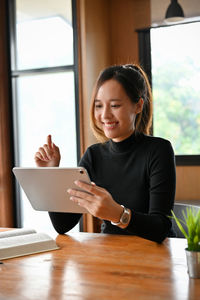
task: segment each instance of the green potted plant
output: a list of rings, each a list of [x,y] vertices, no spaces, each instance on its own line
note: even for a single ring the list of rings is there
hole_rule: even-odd
[[[180,219],[176,217],[173,211],[172,212],[172,217],[174,218],[177,225],[184,236],[187,240],[188,247],[185,249],[186,253],[188,269],[189,276],[193,278],[200,278],[200,210],[196,211],[195,209],[191,208],[186,208],[186,213],[182,210],[183,219]],[[184,224],[185,226],[182,225]]]

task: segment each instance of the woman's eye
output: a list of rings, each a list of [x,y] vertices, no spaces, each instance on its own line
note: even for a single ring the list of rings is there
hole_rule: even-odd
[[[120,105],[116,105],[118,104],[114,105],[111,105],[111,107],[116,108],[120,107]]]
[[[95,107],[95,109],[99,109],[103,107],[103,105],[101,104],[96,104]],[[109,107],[113,108],[117,108],[121,106],[122,105],[116,104],[114,104]]]

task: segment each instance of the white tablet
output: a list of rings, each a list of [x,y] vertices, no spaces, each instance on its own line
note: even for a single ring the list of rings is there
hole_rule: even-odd
[[[80,180],[85,182],[90,183],[90,180],[86,170],[82,167],[70,168],[51,167],[30,168],[14,167],[13,171],[20,185],[24,191],[33,208],[40,211],[62,212],[81,213],[87,213],[87,210],[75,203],[70,200],[70,195],[66,192],[70,188],[79,189],[74,183],[75,180]]]

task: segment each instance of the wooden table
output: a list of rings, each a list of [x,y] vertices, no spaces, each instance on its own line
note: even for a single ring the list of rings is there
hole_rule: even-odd
[[[182,300],[187,299],[200,299],[200,279],[189,279],[187,272],[187,268],[184,248],[186,245],[186,239],[166,239],[163,244],[159,244],[134,236],[126,236],[85,233],[75,233],[70,235],[57,235],[56,242],[62,249],[49,252],[28,256],[6,260],[0,266],[0,300],[21,300],[25,299],[38,300],[47,300],[79,299],[83,300],[88,299],[99,299],[103,300],[110,299],[160,299],[178,299]]]

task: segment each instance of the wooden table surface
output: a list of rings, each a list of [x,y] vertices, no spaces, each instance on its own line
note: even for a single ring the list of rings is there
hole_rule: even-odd
[[[160,299],[178,299],[182,300],[187,299],[200,299],[200,279],[190,279],[187,272],[185,252],[186,239],[166,239],[163,244],[158,244],[138,237],[87,233],[74,233],[69,235],[58,235],[56,241],[60,248],[59,250],[38,254],[5,260],[0,265],[0,300],[22,300],[24,299],[39,300],[88,299],[100,299],[104,300],[109,299]]]

